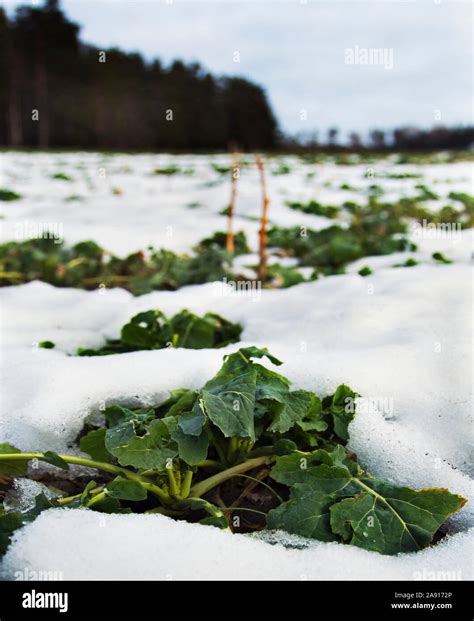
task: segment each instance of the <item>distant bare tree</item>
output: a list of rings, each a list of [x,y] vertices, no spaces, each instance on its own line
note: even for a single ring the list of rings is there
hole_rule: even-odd
[[[328,145],[333,146],[337,143],[337,139],[339,131],[338,128],[333,127],[328,130]]]
[[[386,145],[385,138],[385,132],[382,130],[375,129],[370,132],[370,136],[371,146],[376,149],[384,149]]]
[[[357,150],[362,148],[362,143],[361,138],[359,133],[355,132],[351,132],[349,135],[349,140],[351,148],[352,148]]]

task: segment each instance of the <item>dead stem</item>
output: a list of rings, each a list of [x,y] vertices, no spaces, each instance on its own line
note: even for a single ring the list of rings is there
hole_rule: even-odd
[[[268,212],[269,202],[266,183],[264,165],[262,157],[257,154],[256,157],[256,163],[259,171],[262,190],[262,196],[263,204],[261,221],[261,225],[259,233],[259,255],[258,278],[261,283],[265,282],[267,275],[267,234]]]
[[[232,155],[231,180],[231,193],[227,213],[227,226],[226,249],[230,254],[234,254],[235,250],[234,242],[233,221],[237,191],[237,180],[239,177],[239,159],[237,151],[233,148],[231,153]]]

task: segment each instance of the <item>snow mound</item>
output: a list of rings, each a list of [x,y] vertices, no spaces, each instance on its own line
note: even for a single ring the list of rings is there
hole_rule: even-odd
[[[472,531],[447,537],[439,544],[422,552],[391,557],[336,543],[311,542],[304,549],[289,549],[278,543],[271,545],[252,536],[236,535],[214,527],[175,521],[160,515],[105,515],[86,510],[51,509],[40,515],[37,520],[16,533],[4,560],[3,577],[9,579],[21,579],[44,572],[66,580],[88,579],[147,580],[236,580],[386,580],[464,580],[473,579],[469,552],[472,548]]]

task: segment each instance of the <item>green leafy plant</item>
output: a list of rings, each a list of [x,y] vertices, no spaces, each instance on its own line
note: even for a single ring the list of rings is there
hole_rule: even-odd
[[[80,449],[90,457],[51,453],[23,453],[8,443],[0,444],[0,473],[7,477],[28,476],[28,461],[39,460],[66,471],[72,463],[95,469],[97,475],[83,482],[78,493],[47,500],[44,494],[37,496],[35,508],[25,513],[12,511],[0,513],[0,543],[4,552],[14,531],[49,507],[75,507],[110,513],[159,513],[186,520],[246,532],[267,528],[283,530],[322,541],[337,541],[385,554],[416,551],[428,546],[448,517],[465,505],[465,499],[444,489],[412,490],[369,475],[345,447],[358,395],[346,385],[339,386],[334,394],[321,399],[314,392],[292,389],[288,379],[260,363],[263,357],[276,366],[282,363],[266,350],[251,346],[225,356],[221,370],[198,391],[183,389],[172,392],[168,400],[157,407],[132,409],[115,404],[104,411],[105,427],[89,422],[79,440]]]
[[[230,166],[221,165],[213,162],[211,164],[211,168],[216,172],[220,174],[225,175],[229,174],[233,168]]]
[[[292,209],[301,211],[304,213],[323,216],[328,218],[333,219],[338,217],[340,213],[340,209],[336,206],[330,205],[324,205],[315,200],[311,200],[307,203],[295,202],[287,202],[287,205]]]
[[[74,180],[72,178],[72,177],[64,173],[60,172],[59,172],[52,175],[51,178],[55,180],[70,181]]]
[[[458,201],[462,203],[465,207],[469,209],[471,213],[474,211],[474,196],[467,193],[461,192],[450,192],[448,196],[450,199]]]
[[[452,260],[447,258],[440,252],[436,252],[432,254],[432,258],[438,262],[446,264],[450,264],[454,262]]]
[[[370,275],[373,273],[371,268],[368,266],[363,266],[357,273],[363,277],[365,277]]]
[[[389,173],[376,175],[380,177],[388,179],[410,179],[421,178],[422,176],[421,174],[417,173],[404,172],[402,173]]]
[[[405,238],[398,235],[399,231],[388,232],[387,224],[365,218],[361,218],[348,229],[336,225],[317,231],[306,229],[303,235],[299,227],[283,229],[275,226],[268,230],[268,242],[270,246],[282,248],[286,250],[289,255],[298,257],[302,266],[311,266],[325,274],[341,273],[347,264],[366,256],[391,254],[409,249],[413,249],[413,245]]]
[[[0,201],[8,202],[17,200],[21,198],[21,195],[11,190],[2,188],[4,189],[0,189]]]
[[[156,175],[171,176],[181,174],[190,176],[194,174],[194,170],[190,168],[183,169],[175,164],[170,164],[167,166],[159,167],[154,169],[153,174]]]
[[[144,350],[161,349],[167,347],[197,349],[222,347],[239,340],[242,329],[240,325],[231,322],[214,313],[207,313],[201,318],[185,309],[168,319],[160,310],[149,310],[136,315],[121,328],[120,338],[108,341],[105,346],[97,350],[80,348],[77,355],[86,356],[106,355]]]
[[[200,241],[195,247],[196,250],[201,250],[214,247],[224,250],[226,249],[227,234],[223,232],[216,232],[211,236]],[[245,234],[241,231],[233,234],[233,254],[238,255],[250,253],[250,251]]]
[[[298,269],[297,267],[291,267],[274,263],[268,266],[267,272],[269,283],[274,285],[277,288],[286,288],[308,281]]]
[[[393,267],[399,268],[402,267],[413,267],[417,265],[418,265],[418,260],[417,262],[415,258],[411,257],[408,257],[405,262],[395,264]]]
[[[158,175],[162,175],[169,176],[173,175],[178,174],[182,171],[181,170],[176,164],[170,164],[170,165],[157,168],[154,169],[153,174]]]
[[[225,249],[225,233],[217,234],[203,241],[195,247],[193,255],[175,253],[165,249],[133,253],[124,258],[115,257],[93,241],[84,241],[69,247],[52,239],[34,239],[21,242],[8,242],[0,245],[0,286],[14,285],[35,280],[41,280],[59,287],[78,287],[86,289],[95,289],[101,285],[109,287],[124,287],[135,295],[140,295],[155,290],[174,290],[186,285],[210,282],[233,276],[229,271],[231,258]],[[237,253],[244,251],[247,247],[244,233],[239,233],[235,236]]]
[[[288,165],[284,163],[280,163],[276,168],[272,169],[271,173],[276,176],[289,174],[291,171],[291,167]]]

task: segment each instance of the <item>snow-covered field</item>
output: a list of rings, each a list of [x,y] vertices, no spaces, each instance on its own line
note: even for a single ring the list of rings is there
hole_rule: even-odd
[[[60,572],[65,579],[127,578],[132,579],[472,579],[474,496],[472,492],[472,233],[468,230],[454,235],[415,240],[420,249],[412,254],[421,264],[411,269],[392,269],[402,255],[366,258],[349,267],[348,273],[281,290],[262,290],[247,296],[214,283],[136,297],[121,289],[88,292],[76,289],[58,289],[40,282],[1,289],[3,393],[0,438],[23,450],[77,452],[74,442],[86,417],[108,402],[131,406],[161,403],[177,387],[199,388],[219,369],[223,355],[245,345],[261,345],[285,362],[280,371],[298,387],[326,395],[344,382],[379,407],[360,407],[350,429],[350,448],[371,473],[411,487],[445,487],[468,498],[468,504],[448,522],[448,535],[438,544],[417,554],[388,557],[344,545],[303,541],[283,535],[245,536],[153,515],[105,515],[83,510],[51,509],[16,534],[3,562],[3,574],[11,579],[41,571]],[[210,162],[228,164],[226,156],[185,156],[13,153],[4,155],[1,185],[22,194],[23,198],[3,207],[2,240],[17,239],[30,223],[59,223],[67,243],[91,238],[120,256],[150,245],[188,251],[200,239],[225,228],[225,218],[218,213],[228,204],[229,180],[211,169]],[[394,166],[389,159],[370,165],[301,164],[296,158],[286,157],[291,173],[268,176],[272,223],[323,228],[334,221],[289,209],[284,201],[318,199],[321,203],[339,205],[345,200],[360,200],[371,183],[382,184],[388,200],[416,194],[415,185],[423,182],[442,198],[431,203],[432,210],[455,202],[445,198],[450,191],[473,193],[470,163]],[[95,347],[116,336],[121,325],[138,311],[152,308],[171,313],[186,308],[199,313],[211,310],[243,325],[242,343],[218,350],[157,350],[93,358],[67,356],[79,347]],[[261,201],[255,169],[244,169],[238,187],[236,230],[243,230],[255,250]],[[409,171],[424,175],[415,179],[366,178],[368,166],[378,174]],[[195,174],[153,175],[153,169],[172,163]],[[449,265],[435,264],[430,255],[438,250],[455,261]],[[361,265],[371,265],[375,272],[365,279],[356,274]],[[55,350],[38,349],[34,344],[46,339],[56,342]],[[50,178],[59,171],[68,174],[72,182]],[[343,182],[357,189],[340,190]],[[268,173],[279,163],[268,164]]]
[[[225,229],[225,218],[218,213],[228,206],[230,191],[228,175],[215,172],[210,165],[230,166],[229,156],[117,155],[91,153],[29,154],[11,152],[2,155],[0,186],[16,191],[25,198],[3,207],[2,240],[18,239],[41,224],[61,225],[59,231],[66,242],[73,243],[92,238],[112,253],[122,256],[151,245],[184,252],[212,232]],[[273,158],[267,165],[267,183],[271,201],[270,222],[280,226],[304,226],[317,230],[333,224],[334,220],[293,210],[286,206],[286,201],[304,201],[315,199],[324,204],[339,205],[345,201],[364,201],[370,185],[381,184],[385,190],[384,198],[388,201],[417,194],[416,185],[422,183],[433,189],[441,198],[430,202],[432,209],[457,202],[444,198],[452,191],[472,193],[472,165],[468,162],[426,166],[393,164],[393,156],[374,164],[339,166],[332,163],[302,164],[298,157]],[[261,207],[261,197],[257,170],[249,156],[245,159],[250,165],[242,167],[238,186],[235,229],[245,231],[251,247],[256,249]],[[156,175],[154,170],[176,164],[184,174]],[[422,178],[384,179],[383,174],[406,173],[423,174]],[[281,160],[291,168],[288,174],[270,174],[278,171]],[[58,173],[67,174],[71,181],[53,178]],[[341,190],[342,184],[348,184],[353,190]]]

